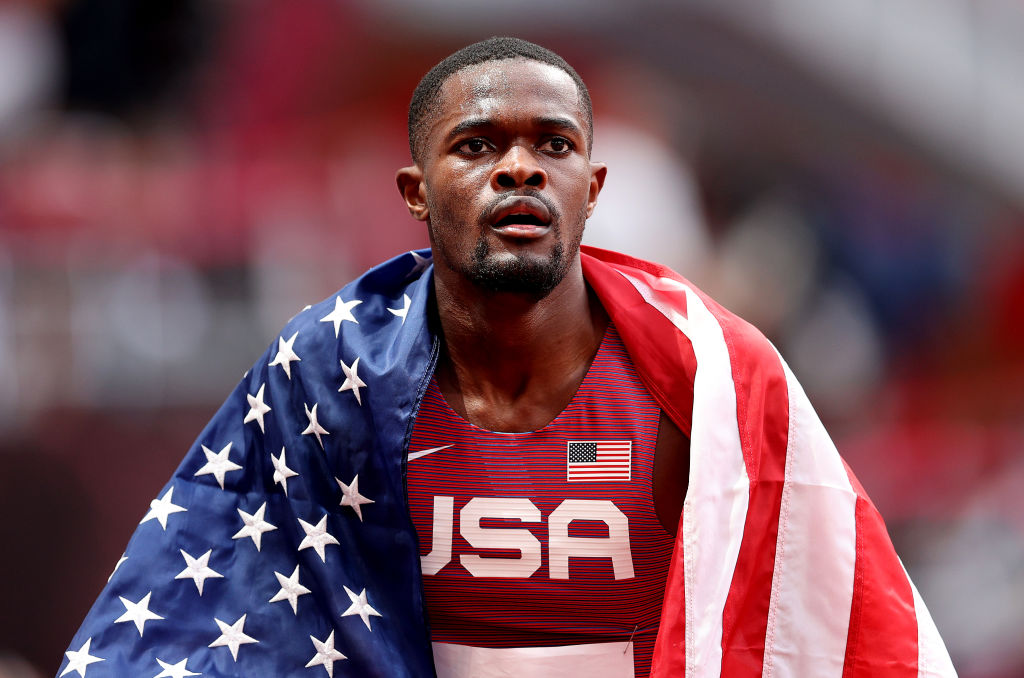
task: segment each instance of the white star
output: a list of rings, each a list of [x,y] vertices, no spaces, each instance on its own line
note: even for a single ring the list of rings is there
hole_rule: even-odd
[[[325,547],[330,544],[340,545],[338,541],[331,535],[327,532],[326,521],[328,516],[324,515],[316,526],[314,526],[300,519],[298,519],[306,535],[300,543],[298,550],[302,550],[308,548],[313,548],[324,563],[325,561]]]
[[[336,339],[339,335],[340,331],[340,327],[343,321],[348,320],[358,324],[358,322],[352,314],[351,309],[360,304],[362,300],[354,300],[347,302],[343,302],[340,296],[336,296],[335,307],[333,311],[321,319],[321,322],[333,322],[335,331]]]
[[[156,660],[163,670],[153,678],[185,678],[188,676],[198,676],[202,674],[189,671],[186,665],[189,657],[187,657],[176,664],[172,665],[157,658]]]
[[[403,307],[399,309],[388,308],[387,310],[394,315],[401,318],[403,325],[411,306],[411,299],[408,294],[404,294]]]
[[[278,352],[268,366],[281,365],[290,381],[290,363],[296,361],[301,361],[301,358],[293,351],[293,345],[298,333],[297,331],[291,338],[286,341],[281,337],[279,337],[279,345]]]
[[[61,672],[60,676],[63,676],[72,671],[78,672],[80,677],[84,678],[89,664],[97,662],[105,661],[105,659],[95,656],[90,655],[89,652],[92,638],[90,637],[82,646],[78,651],[68,651],[65,653],[69,661],[65,669]]]
[[[182,549],[179,550],[184,558],[187,566],[182,572],[175,576],[175,579],[182,579],[191,578],[197,587],[199,595],[202,596],[205,580],[209,578],[221,578],[224,576],[207,566],[213,549],[209,550],[199,558],[195,558]]]
[[[264,415],[272,410],[264,401],[264,394],[265,384],[261,384],[260,388],[255,396],[247,394],[246,395],[250,408],[244,419],[243,423],[248,423],[254,420],[258,422],[261,432],[265,432]]]
[[[334,662],[346,659],[345,655],[338,651],[334,647],[334,633],[333,629],[325,641],[320,641],[311,635],[310,639],[313,643],[317,651],[315,656],[306,664],[307,669],[321,664],[326,670],[329,676],[333,678]]]
[[[193,475],[195,476],[210,474],[214,475],[221,489],[224,489],[224,481],[226,472],[241,469],[243,467],[229,460],[229,456],[232,443],[229,441],[219,453],[215,453],[204,445],[201,447],[208,461]]]
[[[264,520],[264,514],[266,507],[266,501],[254,514],[250,514],[240,509],[236,509],[242,519],[244,525],[231,539],[238,539],[248,537],[252,538],[258,552],[260,551],[262,534],[269,531],[277,530],[277,527]]]
[[[353,391],[359,405],[361,405],[361,399],[360,388],[367,387],[367,384],[360,379],[357,373],[359,360],[358,356],[353,362],[351,367],[346,365],[343,361],[339,361],[346,378],[342,385],[337,391],[342,392],[348,390]]]
[[[122,564],[128,559],[125,553],[119,559],[113,570],[108,578],[108,584],[112,578]]]
[[[369,618],[371,616],[383,616],[368,604],[366,592],[365,588],[357,595],[347,587],[343,587],[352,602],[351,606],[340,616],[359,615],[368,629],[372,630]]]
[[[429,266],[432,259],[429,257],[424,257],[413,251],[409,251],[414,260],[414,265],[405,278],[408,279],[415,277]]]
[[[166,530],[168,516],[173,513],[188,511],[183,507],[179,506],[172,503],[172,499],[173,487],[170,487],[163,497],[151,501],[150,510],[142,520],[140,524],[148,521],[154,519],[158,520],[164,530]]]
[[[126,610],[119,618],[115,620],[115,623],[126,622],[130,621],[135,623],[141,638],[143,635],[145,621],[165,619],[163,617],[152,612],[148,608],[152,593],[150,590],[139,602],[135,603],[124,597],[119,597]]]
[[[364,504],[375,503],[374,501],[360,494],[358,488],[358,474],[353,479],[349,486],[336,478],[335,479],[341,489],[343,495],[339,506],[351,506],[362,522],[361,507]]]
[[[297,564],[291,576],[287,577],[282,574],[275,571],[275,575],[281,587],[280,591],[268,602],[278,602],[286,600],[290,603],[294,613],[297,615],[297,601],[299,596],[312,592],[307,588],[299,583],[299,567]]]
[[[237,656],[240,645],[260,642],[255,639],[245,634],[243,630],[246,617],[245,613],[237,621],[230,625],[216,618],[214,620],[218,625],[221,631],[221,635],[208,646],[211,648],[221,646],[227,646],[230,650],[233,658],[237,663]]]
[[[312,410],[304,402],[305,413],[309,420],[309,424],[306,429],[302,431],[302,435],[307,435],[311,434],[315,435],[322,449],[324,448],[320,434],[327,435],[331,434],[319,424],[317,418],[317,411],[318,403],[315,403]]]
[[[285,494],[287,497],[287,482],[288,478],[300,475],[291,469],[286,464],[285,453],[285,447],[282,446],[280,457],[275,457],[271,454],[272,463],[274,467],[273,481],[282,485]]]

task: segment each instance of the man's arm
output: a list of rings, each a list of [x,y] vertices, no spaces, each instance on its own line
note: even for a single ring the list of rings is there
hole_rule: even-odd
[[[690,440],[663,411],[660,416],[658,437],[656,445],[653,481],[653,498],[656,514],[661,525],[671,534],[676,534],[688,486],[689,474]]]

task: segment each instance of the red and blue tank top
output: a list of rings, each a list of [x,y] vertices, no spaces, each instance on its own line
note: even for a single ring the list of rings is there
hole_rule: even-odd
[[[432,379],[423,399],[412,431],[408,468],[409,509],[419,537],[424,589],[439,677],[500,676],[506,668],[518,675],[586,675],[590,678],[648,676],[674,538],[658,522],[652,499],[652,478],[660,409],[637,376],[616,329],[611,324],[580,387],[564,411],[540,430],[522,433],[491,432],[470,424],[450,408]]]

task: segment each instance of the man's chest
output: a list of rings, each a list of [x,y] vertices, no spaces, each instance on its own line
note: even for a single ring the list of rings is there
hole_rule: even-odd
[[[652,501],[652,479],[660,410],[638,382],[626,388],[616,382],[612,395],[595,393],[586,380],[576,398],[554,422],[533,433],[502,434],[475,428],[454,414],[432,384],[424,399],[411,437],[408,470],[410,512],[419,538],[424,590],[434,641],[475,647],[502,648],[627,645],[637,653],[637,667],[646,667],[656,632],[668,563],[674,541],[658,521]],[[603,384],[599,371],[587,378]]]
[[[426,441],[414,434],[412,453],[435,450],[409,462],[409,507],[420,539],[424,575],[460,576],[560,580],[591,578],[628,579],[634,577],[633,540],[649,541],[650,532],[668,537],[656,522],[651,499],[652,453],[646,449],[634,450],[631,439],[569,441],[555,436],[534,436],[530,443],[516,439],[487,443],[450,435],[456,442]]]

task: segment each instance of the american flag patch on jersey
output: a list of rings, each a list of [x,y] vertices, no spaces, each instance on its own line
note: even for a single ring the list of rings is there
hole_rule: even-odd
[[[613,441],[569,441],[567,449],[567,481],[590,482],[627,481],[631,480],[631,440],[615,440]]]

